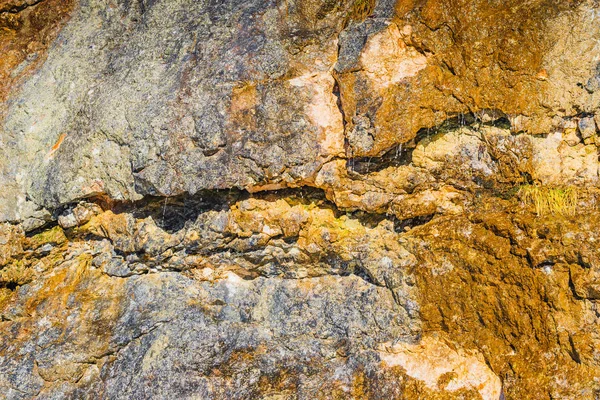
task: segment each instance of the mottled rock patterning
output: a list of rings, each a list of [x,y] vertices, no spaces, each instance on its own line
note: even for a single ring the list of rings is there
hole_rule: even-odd
[[[459,0],[0,0],[0,398],[15,399],[596,399],[600,397],[600,253],[597,248],[600,229],[600,4],[595,0],[468,1]]]

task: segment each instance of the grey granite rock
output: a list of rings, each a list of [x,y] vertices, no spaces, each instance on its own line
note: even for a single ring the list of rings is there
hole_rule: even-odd
[[[105,195],[117,200],[135,200],[146,194],[170,195],[207,189],[246,187],[267,183],[292,184],[310,178],[323,163],[339,152],[343,142],[341,129],[331,133],[331,124],[341,124],[341,116],[332,93],[334,81],[328,72],[336,61],[338,36],[349,1],[340,2],[333,9],[315,14],[314,2],[294,1],[282,4],[272,1],[194,1],[190,0],[139,2],[121,1],[109,4],[106,0],[87,0],[81,2],[71,19],[49,51],[47,61],[10,102],[7,115],[0,127],[4,144],[0,150],[2,158],[10,157],[14,162],[2,164],[1,184],[11,189],[0,202],[2,219],[21,219],[29,216],[25,205],[31,202],[52,208],[81,198]]]
[[[9,399],[25,399],[33,397],[48,399],[69,397],[80,398],[135,399],[159,398],[248,399],[262,392],[263,379],[272,380],[289,371],[293,376],[291,381],[300,398],[314,398],[323,385],[335,381],[351,384],[356,370],[377,368],[380,359],[376,350],[379,343],[400,339],[409,340],[416,335],[411,320],[400,318],[399,307],[389,290],[372,285],[357,277],[327,277],[293,280],[261,278],[245,281],[233,274],[214,282],[191,279],[179,273],[160,273],[130,277],[92,310],[82,309],[81,292],[72,293],[67,309],[52,312],[47,307],[45,319],[30,322],[42,327],[46,321],[65,321],[55,327],[49,326],[33,331],[29,342],[37,349],[11,350],[11,358],[0,359],[0,370],[5,371],[0,380],[0,386]],[[76,340],[90,335],[97,328],[102,335],[90,342]],[[33,293],[22,290],[19,301],[26,302]],[[115,320],[106,320],[107,310],[116,311]],[[92,281],[84,279],[79,285],[93,285]],[[116,285],[103,279],[107,288]],[[9,338],[9,332],[2,332],[3,340]],[[64,265],[72,272],[75,265]],[[124,279],[113,276],[112,281]]]

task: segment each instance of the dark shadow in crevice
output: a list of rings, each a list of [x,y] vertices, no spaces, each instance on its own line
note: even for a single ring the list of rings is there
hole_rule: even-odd
[[[16,282],[12,281],[7,281],[9,282],[0,282],[0,288],[2,288],[7,289],[11,291],[15,291],[20,285]]]
[[[396,145],[380,157],[357,157],[348,159],[347,164],[348,171],[362,175],[380,171],[390,167],[397,167],[405,165],[409,165],[412,161],[412,151],[414,150],[414,146],[411,147],[411,143]]]
[[[128,213],[137,219],[143,219],[151,217],[160,228],[171,234],[184,228],[188,222],[194,222],[200,214],[211,211],[225,211],[230,209],[233,204],[247,199],[254,198],[266,200],[275,200],[283,198],[291,204],[308,204],[313,203],[322,208],[328,208],[333,209],[337,217],[342,214],[334,205],[326,200],[324,192],[318,189],[303,187],[295,189],[286,189],[253,193],[240,189],[218,190],[203,190],[192,195],[188,194],[166,197],[148,195],[139,201],[131,202],[122,202],[110,201],[100,198],[91,198],[86,200],[98,204],[105,210],[110,210],[116,214]],[[56,211],[57,215],[74,205],[70,204],[62,207]]]
[[[149,217],[162,229],[171,234],[178,232],[196,221],[201,214],[212,211],[229,211],[234,204],[253,198],[273,202],[283,199],[292,207],[299,204],[331,210],[335,218],[345,217],[359,221],[361,225],[371,228],[375,228],[384,220],[392,221],[398,232],[402,231],[405,226],[413,227],[428,222],[433,216],[418,218],[402,221],[397,221],[393,215],[367,212],[362,210],[346,210],[338,208],[335,204],[326,198],[325,192],[321,189],[309,187],[300,187],[252,193],[242,189],[219,190],[205,190],[192,195],[188,194],[166,197],[148,195],[140,200],[132,202],[124,202],[116,201],[103,197],[88,198],[84,200],[96,204],[105,211],[109,210],[116,214],[130,214],[136,219],[144,219]],[[75,207],[80,201],[64,205],[54,210],[55,221],[27,234],[30,236],[46,231],[57,225],[56,219],[62,214]],[[80,237],[77,228],[64,230],[67,237],[71,239],[75,236]],[[88,239],[98,239],[96,235],[90,234]]]
[[[499,117],[495,120],[484,123],[476,114],[469,113],[467,114],[457,114],[437,125],[433,127],[423,128],[418,131],[415,137],[408,142],[396,145],[386,151],[383,155],[376,157],[354,157],[348,159],[347,166],[349,172],[363,175],[380,171],[390,167],[396,167],[410,165],[413,159],[413,152],[419,142],[423,140],[439,134],[448,133],[462,127],[466,126],[476,129],[481,125],[498,127],[504,129],[511,129],[511,124],[508,118],[504,116]]]
[[[55,213],[54,219],[46,223],[40,227],[30,231],[26,232],[25,233],[25,237],[30,238],[36,235],[47,231],[52,229],[58,225],[57,218],[60,213]]]
[[[187,221],[195,221],[200,214],[209,211],[220,211],[228,208],[232,203],[245,197],[248,194],[238,190],[224,191],[217,190],[213,191],[202,191],[193,195],[185,194],[171,197],[147,196],[141,200],[130,203],[122,203],[116,204],[111,210],[116,213],[130,213],[137,219],[142,219],[151,217],[159,227],[168,232],[175,232],[181,230],[185,225]]]
[[[431,221],[435,216],[435,214],[428,214],[430,215],[421,216],[407,219],[403,220],[394,220],[394,231],[397,233],[402,233],[413,228],[417,226],[423,225]]]

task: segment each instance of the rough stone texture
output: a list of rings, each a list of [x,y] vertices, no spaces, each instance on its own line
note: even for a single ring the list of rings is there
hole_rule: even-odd
[[[596,1],[330,0],[151,0],[0,0],[0,393],[0,399],[109,399],[597,399],[600,395],[600,313],[599,203],[600,5]]]
[[[150,218],[136,219],[129,214],[103,213],[71,232],[69,244],[56,238],[64,232],[57,226],[53,235],[40,233],[28,239],[21,237],[27,249],[17,249],[23,274],[32,269],[37,279],[27,288],[22,286],[2,311],[2,348],[0,352],[0,386],[9,398],[50,398],[63,394],[109,398],[155,397],[249,398],[275,390],[308,398],[319,397],[324,386],[341,394],[352,391],[359,372],[379,371],[379,343],[414,339],[419,332],[413,282],[398,269],[415,261],[400,245],[393,251],[375,238],[396,235],[385,223],[369,228],[345,216],[336,219],[332,210],[309,201],[292,206],[283,200],[269,201],[249,199],[233,205],[228,212],[207,211],[180,231],[170,234],[157,227]],[[54,245],[48,254],[30,253],[44,242]],[[402,374],[394,377],[403,385],[421,385]],[[131,368],[141,371],[132,382]],[[25,343],[47,350],[31,351]],[[83,240],[98,231],[93,240]],[[243,272],[246,265],[256,266]],[[120,262],[120,269],[110,265]],[[5,282],[16,278],[4,277]]]
[[[435,127],[449,118],[466,113],[493,113],[510,118],[513,130],[544,134],[565,127],[562,119],[595,114],[600,94],[595,88],[598,27],[596,5],[590,1],[567,2],[541,1],[491,4],[487,1],[455,3],[443,1],[409,2],[357,2],[200,2],[192,1],[114,2],[95,0],[80,2],[46,54],[29,37],[41,37],[45,45],[72,7],[70,2],[58,7],[46,0],[30,7],[7,2],[5,16],[30,21],[43,6],[55,10],[43,21],[5,35],[8,48],[27,40],[33,53],[46,61],[26,66],[16,58],[3,69],[11,74],[39,67],[10,97],[0,126],[2,158],[13,160],[2,165],[1,183],[7,189],[0,208],[3,220],[24,220],[42,206],[52,208],[86,197],[105,196],[115,200],[136,200],[146,195],[175,195],[207,189],[246,188],[253,191],[313,184],[316,174],[329,159],[379,155],[397,145],[411,141],[420,129]],[[589,118],[580,125],[586,139],[591,136]]]
[[[404,233],[395,232],[393,223],[387,219],[340,215],[317,195],[281,198],[236,200],[225,211],[204,211],[178,231],[164,231],[151,218],[109,211],[93,216],[87,224],[65,231],[58,227],[27,238],[20,231],[12,232],[12,255],[2,271],[0,386],[7,398],[54,398],[62,396],[108,398],[162,398],[166,397],[253,398],[277,393],[285,398],[472,398],[497,399],[501,393],[507,398],[593,398],[599,389],[597,308],[599,260],[594,244],[597,240],[598,211],[578,216],[578,220],[534,217],[525,206],[495,197],[483,200],[490,210],[438,218]]]
[[[32,78],[25,82],[10,104],[1,129],[5,143],[3,157],[16,158],[14,163],[4,166],[3,181],[8,185],[19,185],[18,199],[4,207],[4,219],[23,218],[29,212],[24,192],[38,205],[53,207],[81,198],[102,195],[118,200],[137,199],[146,194],[175,195],[183,192],[194,193],[201,189],[245,188],[264,184],[293,185],[309,180],[324,162],[343,153],[343,127],[333,90],[334,80],[330,72],[337,56],[337,37],[349,5],[341,4],[330,10],[313,2],[275,4],[269,1],[231,2],[164,1],[107,3],[93,0],[82,2],[49,51],[46,62]]]
[[[3,101],[7,98],[11,88],[34,70],[44,59],[46,50],[55,38],[58,31],[68,18],[76,2],[69,0],[64,1],[50,0],[1,0],[0,5],[0,49],[2,56],[0,63],[0,100]],[[0,105],[0,116],[5,110],[5,104]]]
[[[395,144],[410,141],[421,128],[435,126],[455,115],[491,110],[509,116],[514,130],[545,134],[553,127],[554,116],[569,117],[597,111],[600,98],[596,86],[599,26],[597,4],[591,1],[559,1],[549,0],[492,2],[488,1],[402,0],[397,2],[394,18],[374,16],[346,30],[340,37],[340,57],[335,69],[340,87],[348,140],[352,156],[379,155]]]

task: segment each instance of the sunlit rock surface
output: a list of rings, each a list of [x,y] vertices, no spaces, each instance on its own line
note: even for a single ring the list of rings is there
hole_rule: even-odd
[[[256,399],[596,399],[600,394],[599,312],[600,282],[599,232],[600,8],[596,1],[298,0],[204,1],[178,0],[0,0],[0,393],[0,398],[13,399]]]

